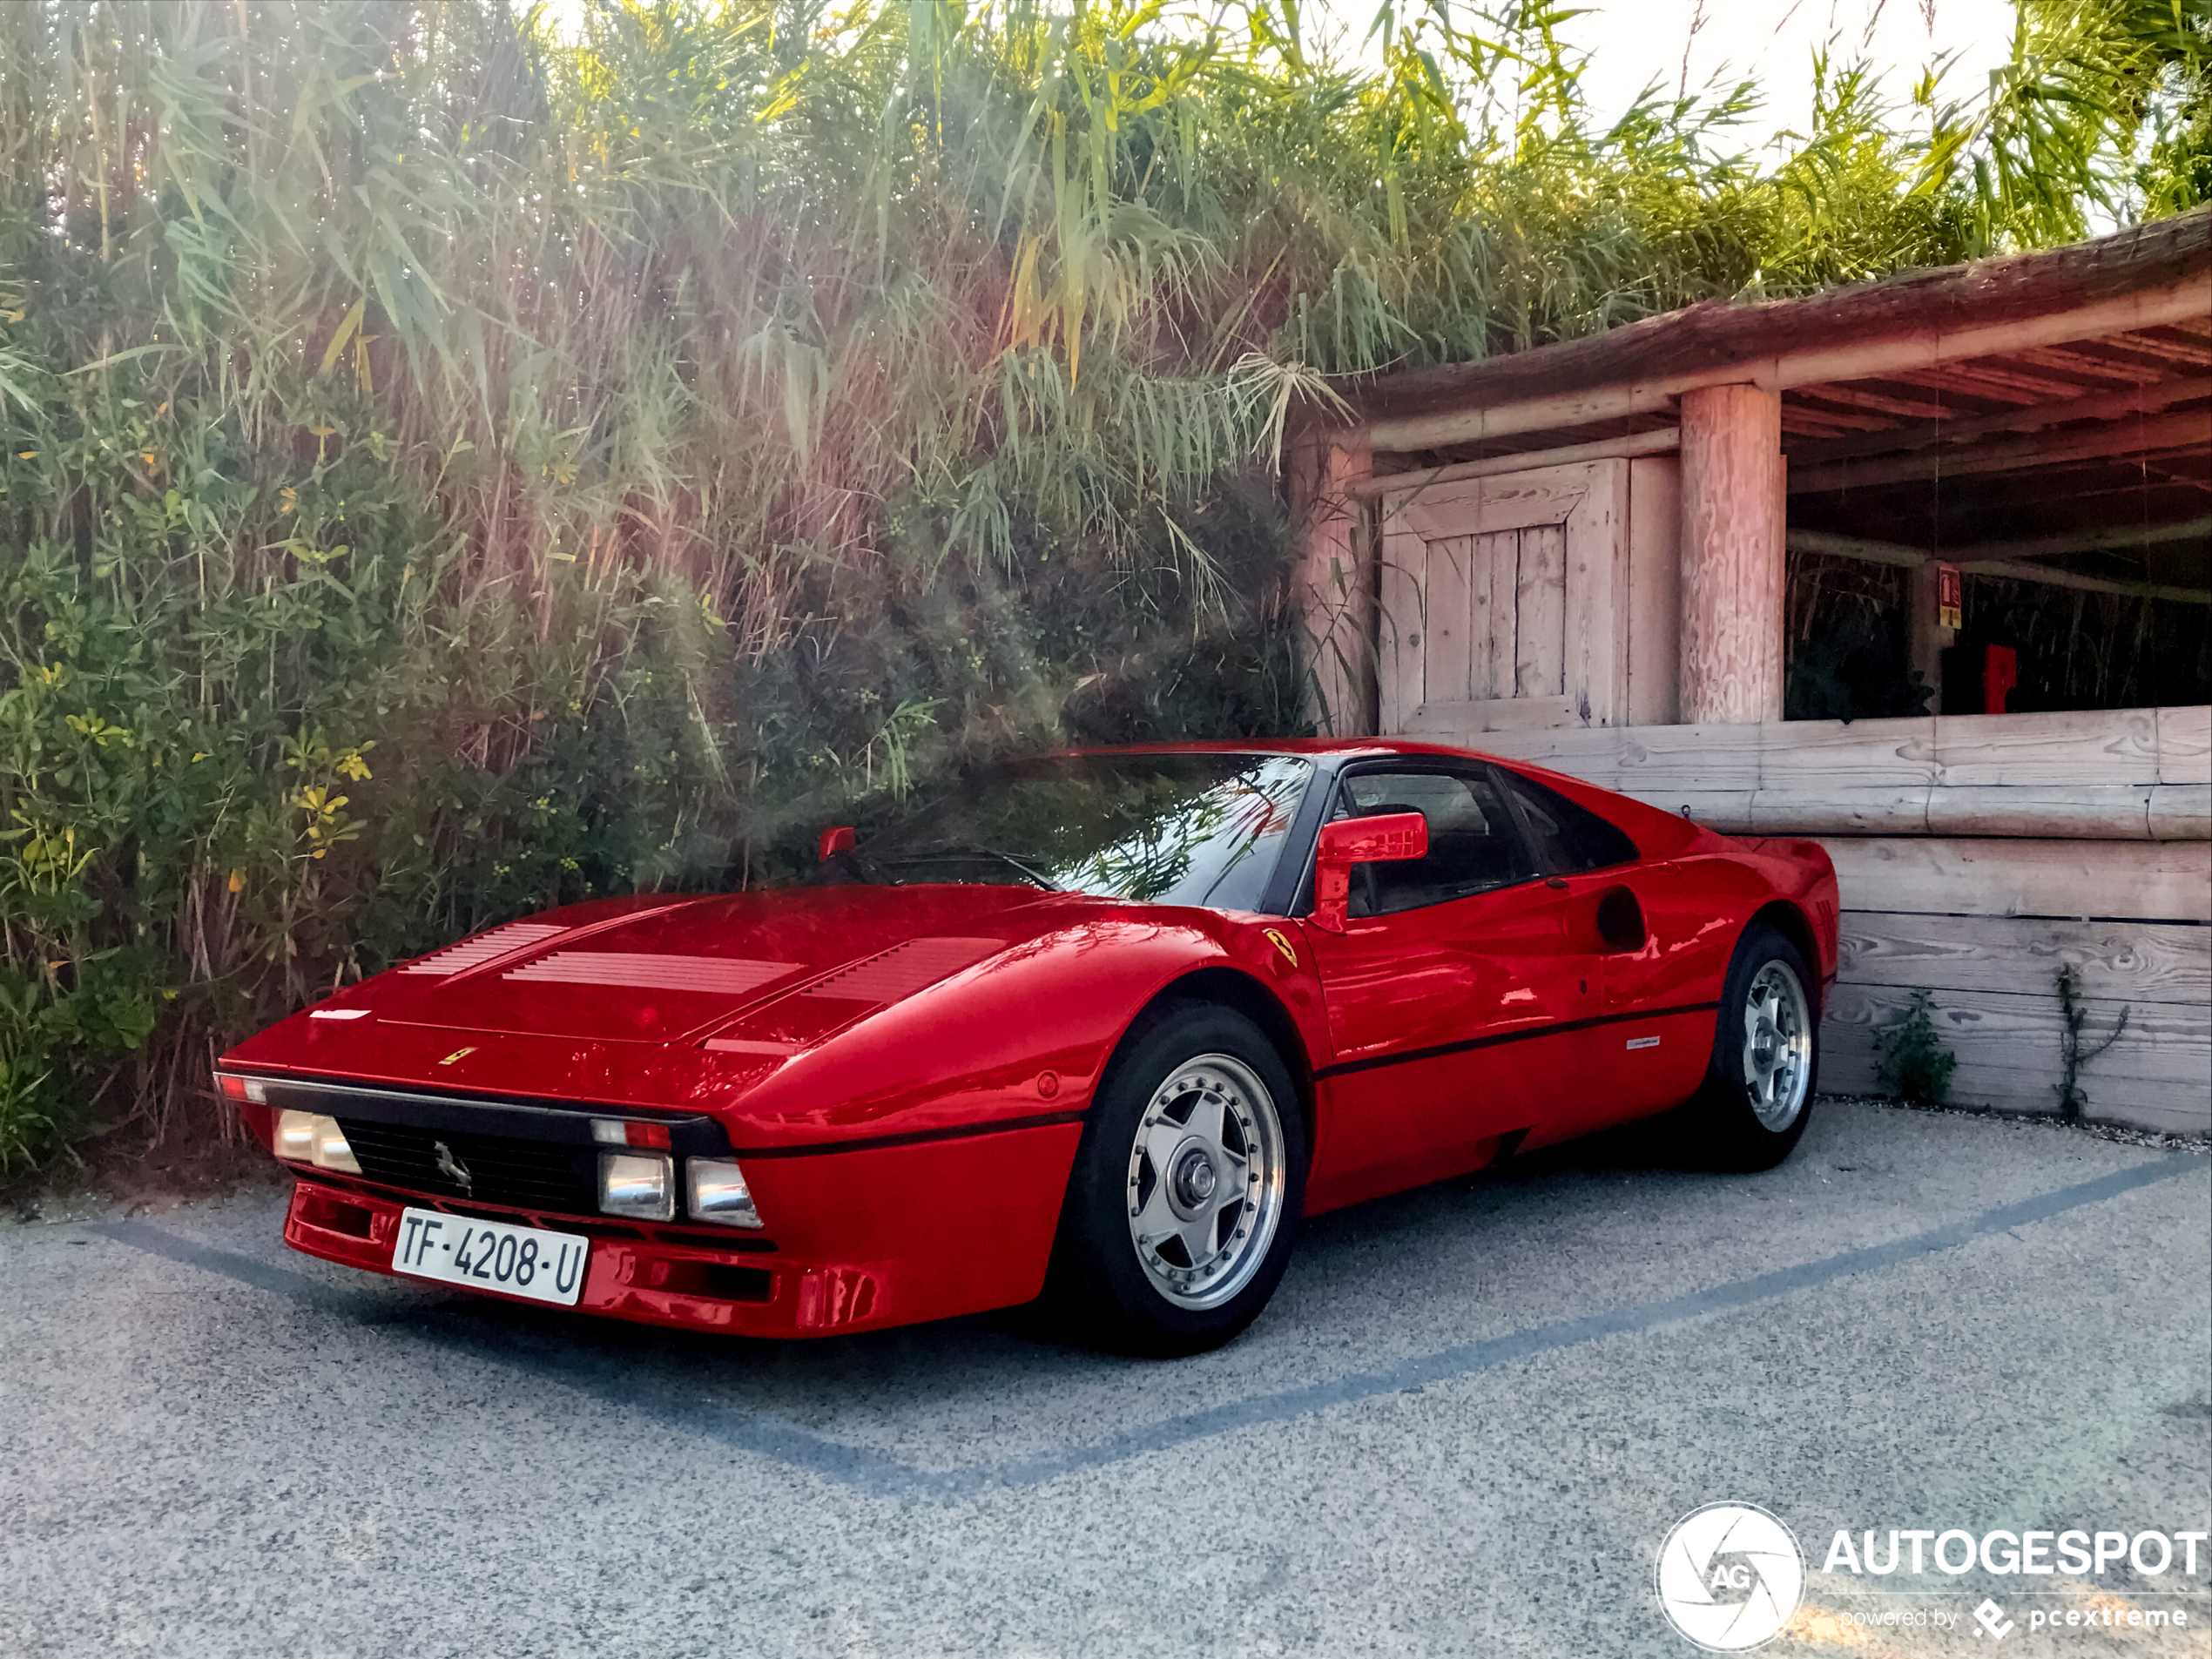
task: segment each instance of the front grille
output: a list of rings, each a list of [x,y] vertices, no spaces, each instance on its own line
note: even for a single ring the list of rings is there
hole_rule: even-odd
[[[341,1118],[340,1125],[366,1179],[439,1197],[554,1213],[588,1216],[597,1214],[597,1152],[588,1148],[444,1130],[432,1130]],[[444,1163],[457,1165],[469,1177],[466,1184],[447,1171]]]

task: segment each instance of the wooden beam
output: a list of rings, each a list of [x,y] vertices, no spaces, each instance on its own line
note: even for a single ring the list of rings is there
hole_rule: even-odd
[[[2203,367],[2212,367],[2212,345],[2200,341],[2187,345],[2166,340],[2145,338],[2138,335],[2121,336],[2119,342],[2130,348],[2162,361],[2184,361]]]
[[[1783,702],[1783,625],[1785,587],[1784,475],[1778,395],[1756,386],[1737,385],[1696,389],[1683,399],[1681,489],[1681,583],[1680,705],[1683,719],[1693,722],[1737,723],[1779,718]]]
[[[2212,377],[2191,377],[2145,384],[2132,389],[2052,403],[2044,403],[1985,415],[1935,420],[1911,427],[1892,427],[1880,432],[1799,444],[1791,450],[1792,465],[1799,469],[1858,456],[1916,451],[1939,444],[1962,442],[1998,433],[2030,431],[2076,421],[2110,420],[2212,396]],[[1804,389],[1817,395],[1817,388]]]
[[[2212,921],[2212,843],[2047,840],[1823,837],[1821,841],[1836,866],[1844,907],[1936,914],[2164,921],[2202,924]]]
[[[1925,420],[1940,421],[1946,413],[1940,401],[1904,399],[1867,391],[1861,388],[1823,383],[1793,388],[1795,398],[1826,401],[1910,421]]]
[[[2138,528],[2122,527],[2080,530],[2069,535],[1978,543],[1954,549],[1954,556],[1973,559],[2031,559],[2086,551],[2129,549],[2175,542],[2212,538],[2212,515],[2167,525]]]
[[[2114,351],[2114,341],[2128,336],[2108,336],[2096,342],[2079,342],[2068,347],[2035,347],[2008,354],[2014,361],[2097,379],[2122,381],[2137,386],[2161,381],[2173,373],[2177,354],[2170,354],[2157,361],[2147,361],[2140,351]],[[2179,361],[2193,364],[2195,356],[2181,353]]]
[[[1995,577],[2087,591],[2113,593],[2125,596],[2212,606],[2212,591],[2159,583],[2129,582],[2072,573],[2042,565],[2001,560],[1962,561],[1959,566],[1965,574]]]
[[[1973,549],[1948,550],[1940,556],[1959,565],[1964,573],[2083,590],[2199,604],[2212,604],[2212,590],[2079,574],[2013,559],[1969,556]],[[1937,556],[1926,550],[1837,533],[1794,529],[1787,533],[1787,548],[1799,553],[1837,556],[1916,570]]]
[[[1959,476],[2106,459],[2212,444],[2212,409],[2171,413],[2150,419],[2107,425],[2092,431],[2046,434],[1952,453],[1948,447],[1917,454],[1853,462],[1838,462],[1794,469],[1788,486],[1791,496],[1871,488],[1938,476]]]
[[[2076,382],[2025,374],[2002,365],[2010,361],[2000,353],[1993,359],[1952,361],[1902,369],[1893,377],[1900,382],[1934,391],[1939,398],[1947,393],[1995,401],[2029,403],[2054,401],[2083,395],[2085,389]]]
[[[1847,314],[1871,296],[1865,289],[1757,307],[1709,302],[1596,336],[1469,365],[1392,377],[1359,398],[1375,448],[1390,451],[1430,448],[1669,409],[1684,391],[1745,381],[1772,388],[1875,378],[1948,362],[2188,321],[2212,310],[2212,265],[2205,262],[2206,224],[2194,228],[2195,269],[2176,280],[2061,309],[1999,320],[2002,307],[1975,307],[1966,294],[1944,307],[1951,320],[1932,325],[1917,314],[1901,284],[1894,314],[1872,307],[1863,319]]]
[[[1656,430],[1544,450],[1522,452],[1410,472],[1374,475],[1353,481],[1348,487],[1350,495],[1365,499],[1444,483],[1501,475],[1547,467],[1602,459],[1633,457],[1672,452],[1680,447],[1680,428],[1669,426]]]
[[[1846,910],[1842,915],[1839,976],[1846,983],[2011,993],[2051,990],[2057,964],[2070,963],[2080,972],[2084,995],[2212,1007],[2212,930],[2187,925],[1946,916]]]
[[[1360,391],[1359,401],[1369,419],[1447,413],[1476,403],[1492,408],[1526,399],[1679,376],[1710,374],[1710,384],[1746,378],[1744,365],[1801,353],[1809,341],[1844,353],[1878,341],[1978,333],[2011,347],[2064,343],[2060,338],[2024,339],[2019,328],[2066,315],[2074,334],[2107,334],[2142,327],[2198,328],[2212,304],[2138,307],[2142,298],[2204,284],[2212,273],[2212,224],[2202,214],[2183,214],[2084,244],[1886,277],[1793,300],[1757,302],[1708,301],[1581,339],[1467,364],[1445,365],[1381,376]],[[1970,341],[1947,356],[1986,355]],[[1846,379],[1849,375],[1815,374],[1811,379]]]
[[[1894,790],[1924,803],[1929,791],[1990,786],[2031,790],[2030,800],[2080,788],[2125,787],[2154,791],[2151,814],[2160,813],[2155,792],[2166,788],[2212,790],[2212,705],[1770,723],[1754,725],[1680,725],[1560,730],[1502,736],[1475,745],[1555,769],[1676,811],[1698,790],[1756,795],[1770,804],[1809,789],[1827,792]],[[2164,840],[2148,828],[2139,807],[2130,806],[2114,832]],[[2212,839],[2211,828],[2177,839]]]
[[[1791,552],[1841,557],[1912,570],[1930,562],[1933,556],[1925,549],[1833,532],[1811,529],[1790,529],[1786,533],[1786,547]]]

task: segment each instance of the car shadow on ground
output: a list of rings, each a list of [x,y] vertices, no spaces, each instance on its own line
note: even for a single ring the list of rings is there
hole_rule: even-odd
[[[1271,1314],[1220,1354],[1176,1362],[1130,1357],[1096,1347],[1042,1304],[908,1326],[794,1341],[702,1332],[592,1318],[408,1285],[404,1301],[386,1303],[368,1318],[450,1350],[476,1352],[587,1390],[659,1388],[691,1399],[710,1395],[765,1407],[792,1423],[833,1429],[847,1408],[870,1403],[879,1389],[903,1397],[920,1388],[941,1406],[968,1393],[996,1395],[1099,1381],[1103,1374],[1170,1366],[1247,1369],[1285,1324]],[[1303,1228],[1291,1271],[1347,1311],[1372,1305],[1400,1273],[1393,1257],[1374,1251],[1377,1239],[1424,1241],[1423,1249],[1440,1255],[1486,1229],[1524,1227],[1533,1214],[1589,1199],[1593,1182],[1644,1177],[1661,1184],[1722,1179],[1700,1168],[1680,1125],[1669,1118],[1641,1123],[1524,1156],[1502,1167],[1333,1211]]]

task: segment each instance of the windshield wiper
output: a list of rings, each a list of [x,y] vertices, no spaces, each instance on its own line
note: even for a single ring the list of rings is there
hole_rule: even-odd
[[[994,860],[1015,870],[1030,883],[1049,893],[1064,890],[1025,860],[1002,850],[977,844],[954,844],[934,848],[928,851],[889,855],[873,853],[868,861],[879,867],[895,867],[920,864],[970,861],[979,859]]]

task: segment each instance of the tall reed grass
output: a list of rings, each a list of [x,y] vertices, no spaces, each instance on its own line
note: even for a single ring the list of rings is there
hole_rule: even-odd
[[[2027,220],[1967,187],[2011,139],[1984,109],[1889,111],[1855,70],[1824,66],[1817,129],[1777,164],[1731,148],[1750,90],[1646,103],[1604,132],[1588,123],[1552,10],[1531,4],[1453,25],[1443,10],[1387,13],[1382,68],[1345,68],[1309,50],[1282,0],[1208,20],[1143,6],[641,0],[586,6],[570,30],[501,0],[26,0],[0,11],[0,1170],[101,1125],[229,1135],[203,1084],[211,1055],[253,1025],[465,928],[591,892],[763,880],[823,813],[961,759],[1049,741],[1295,730],[1304,698],[1283,592],[1285,535],[1271,479],[1285,422],[1352,376],[1583,334],[1700,297],[1801,288],[1957,256]]]

